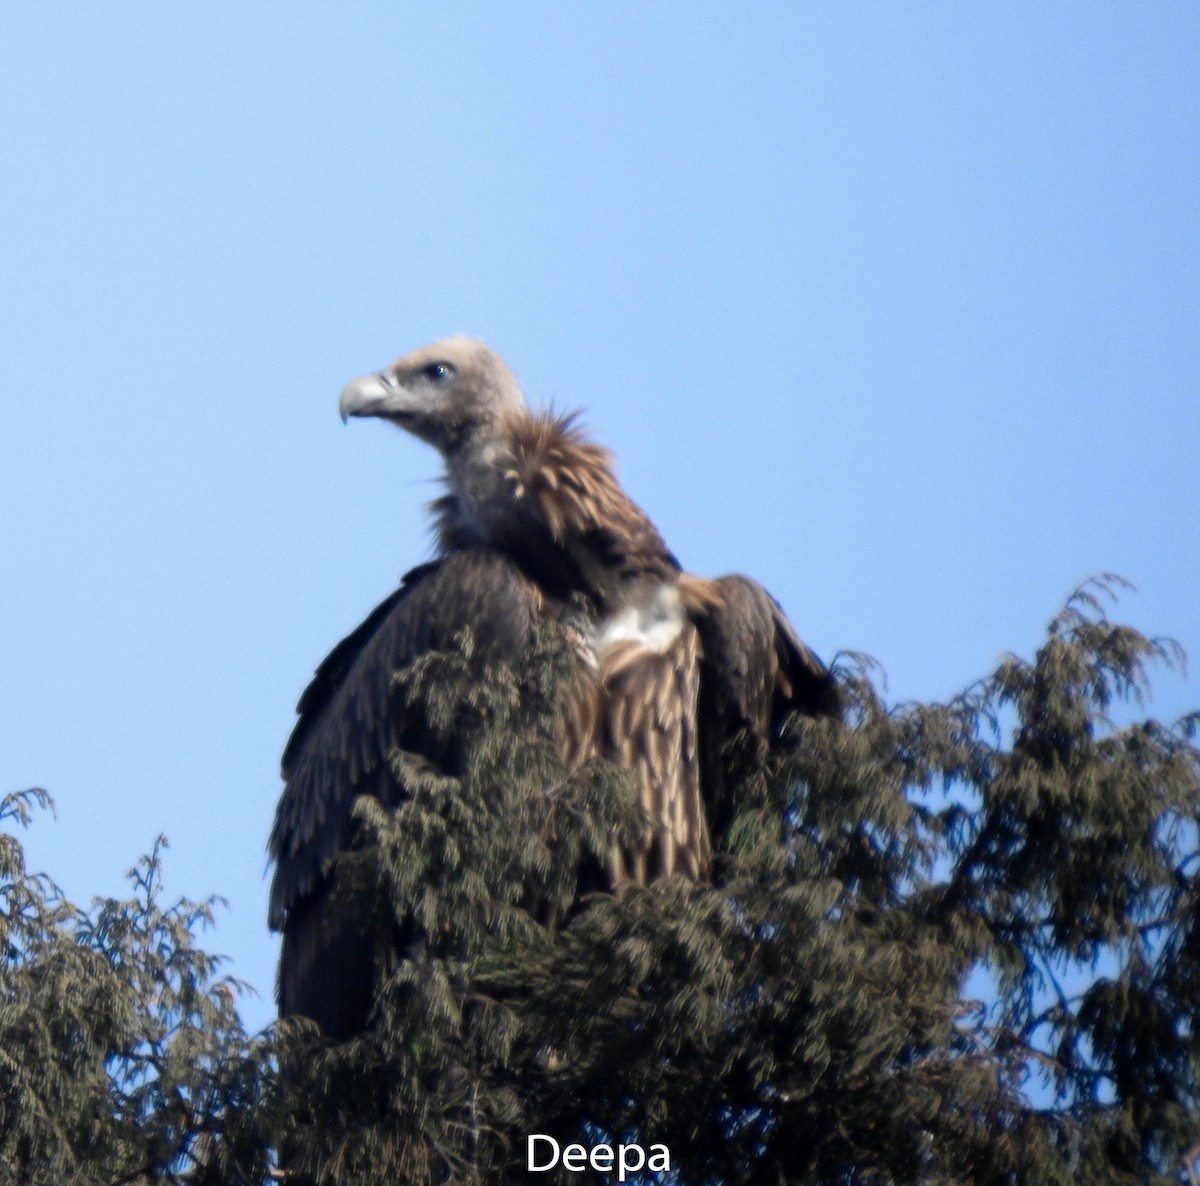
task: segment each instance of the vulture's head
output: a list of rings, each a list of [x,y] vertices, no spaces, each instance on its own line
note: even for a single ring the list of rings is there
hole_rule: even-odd
[[[382,371],[354,379],[342,392],[339,409],[344,420],[351,416],[376,417],[388,420],[439,449],[449,460],[467,442],[475,447],[503,438],[510,423],[529,412],[516,377],[501,357],[483,343],[461,335],[427,345],[397,359]]]

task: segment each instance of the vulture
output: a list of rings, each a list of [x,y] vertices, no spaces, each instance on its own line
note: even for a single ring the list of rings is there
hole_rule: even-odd
[[[540,622],[562,621],[575,658],[558,745],[569,769],[599,754],[631,772],[649,824],[636,845],[612,851],[609,886],[679,875],[704,882],[713,874],[713,839],[727,810],[720,747],[740,729],[771,745],[789,712],[837,715],[839,698],[830,672],[800,639],[775,600],[757,583],[741,575],[708,580],[684,572],[654,525],[618,484],[611,455],[582,432],[576,416],[530,410],[515,375],[494,350],[461,335],[426,346],[346,385],[340,400],[341,416],[385,419],[438,449],[444,463],[445,494],[433,503],[437,555],[415,570],[322,663],[298,704],[298,719],[281,761],[284,786],[268,847],[274,866],[269,924],[283,933],[278,982],[279,1014],[311,1017],[334,1040],[352,1036],[367,1024],[373,956],[359,928],[338,915],[331,898],[336,856],[350,844],[354,800],[366,794],[393,808],[406,794],[387,756],[398,748],[419,753],[436,768],[448,759],[398,704],[395,675],[430,651],[445,649],[468,627],[480,659],[520,667]]]

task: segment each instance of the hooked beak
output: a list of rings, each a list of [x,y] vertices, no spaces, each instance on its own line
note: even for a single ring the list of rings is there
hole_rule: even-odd
[[[342,391],[339,402],[339,413],[344,423],[349,417],[384,416],[396,413],[402,409],[389,406],[400,392],[382,373],[372,373],[352,380]]]

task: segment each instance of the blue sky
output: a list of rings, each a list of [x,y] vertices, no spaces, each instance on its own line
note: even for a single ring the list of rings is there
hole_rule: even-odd
[[[377,423],[339,424],[335,404],[343,382],[427,340],[462,330],[485,338],[512,362],[533,401],[583,408],[596,435],[617,452],[624,481],[692,571],[753,573],[774,592],[819,653],[864,649],[884,663],[895,698],[943,698],[987,670],[1006,649],[1029,655],[1064,596],[1088,574],[1114,569],[1140,586],[1116,611],[1149,633],[1175,635],[1200,661],[1200,483],[1195,460],[1200,442],[1200,10],[1193,5],[692,4],[12,5],[0,14],[0,443],[0,790],[46,785],[59,807],[28,834],[30,857],[80,899],[121,890],[121,873],[165,831],[170,894],[224,894],[232,904],[207,942],[264,994],[244,1011],[252,1025],[268,1021],[276,942],[265,932],[265,842],[279,788],[277,765],[297,697],[316,663],[430,548],[423,505],[436,491],[433,452]],[[1162,676],[1151,710],[1167,719],[1200,704],[1200,681]]]

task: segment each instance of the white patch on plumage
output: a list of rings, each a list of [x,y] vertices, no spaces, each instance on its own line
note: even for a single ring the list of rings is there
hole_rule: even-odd
[[[594,633],[594,646],[597,653],[602,656],[619,643],[632,642],[640,644],[646,651],[662,654],[678,639],[683,627],[685,616],[678,589],[675,585],[652,584],[645,588],[640,596],[627,601],[622,607],[599,622]]]

